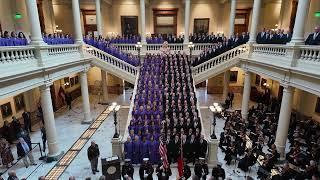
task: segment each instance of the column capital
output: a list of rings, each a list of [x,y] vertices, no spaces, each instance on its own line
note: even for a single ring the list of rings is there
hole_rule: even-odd
[[[50,90],[50,86],[54,84],[53,83],[51,79],[50,80],[46,80],[43,85],[39,86],[40,91]]]

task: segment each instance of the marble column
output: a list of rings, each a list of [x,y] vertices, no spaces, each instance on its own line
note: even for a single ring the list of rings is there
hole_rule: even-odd
[[[141,42],[142,44],[146,44],[146,34],[145,30],[146,32],[145,27],[146,29],[145,20],[145,0],[140,0],[140,8],[141,24]]]
[[[261,0],[254,0],[253,10],[252,17],[250,33],[249,43],[255,43],[256,41],[257,29],[259,21],[260,16],[261,4]]]
[[[106,75],[107,75],[106,71],[102,70],[101,71],[101,82],[102,90],[103,98],[103,102],[106,102],[107,100],[107,84]]]
[[[100,1],[102,0],[97,0],[95,1],[96,7],[96,15],[97,29],[98,35],[103,35],[102,28],[102,23],[101,8],[101,3]]]
[[[229,86],[230,74],[230,70],[227,70],[224,74],[223,90],[223,101],[225,100],[229,91]]]
[[[39,45],[46,44],[43,40],[41,30],[37,5],[37,1],[35,0],[26,0],[26,6],[28,14],[29,21],[31,29],[31,44],[34,45]]]
[[[59,151],[59,146],[57,141],[57,137],[56,128],[53,110],[50,89],[50,85],[52,84],[47,84],[40,87],[41,105],[43,112],[44,124],[46,131],[47,140],[48,148],[48,156],[52,158],[58,157],[61,153],[60,149]]]
[[[87,71],[82,71],[84,72],[80,72],[80,76],[81,92],[82,96],[83,104],[84,120],[82,122],[83,124],[87,124],[91,123],[92,119],[90,109],[89,95],[88,88],[87,75]]]
[[[82,30],[81,22],[80,11],[79,4],[79,0],[72,0],[73,19],[74,23],[74,28],[75,36],[74,34],[75,42],[78,43],[83,43]]]
[[[279,116],[278,125],[277,129],[276,136],[275,144],[279,153],[280,153],[280,159],[285,159],[285,150],[288,133],[289,126],[290,122],[292,106],[293,92],[293,88],[289,86],[284,86],[282,99],[281,104],[280,112]]]
[[[245,76],[244,83],[243,94],[242,105],[241,112],[242,118],[246,120],[248,117],[248,113],[250,97],[251,87],[251,72],[247,71],[245,71]]]
[[[185,17],[184,32],[184,44],[188,44],[189,42],[189,33],[190,17],[190,5],[191,1],[190,3],[191,0],[185,0]]]
[[[310,4],[310,0],[299,0],[298,3],[297,11],[296,15],[295,22],[293,30],[292,38],[290,42],[292,44],[304,44],[305,23],[307,20],[309,9]]]
[[[235,20],[236,12],[236,0],[231,0],[231,4],[230,17],[230,26],[229,37],[232,37],[230,36],[234,35]]]

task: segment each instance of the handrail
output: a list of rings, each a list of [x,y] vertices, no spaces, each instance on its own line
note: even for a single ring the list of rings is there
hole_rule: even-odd
[[[32,59],[36,59],[35,56],[35,48],[31,46],[16,46],[12,47],[0,47],[0,62],[1,64],[11,62],[19,61],[23,61]]]
[[[133,91],[131,100],[130,105],[127,121],[127,123],[125,127],[125,130],[121,141],[123,144],[126,140],[126,139],[129,135],[128,128],[130,124],[130,122],[132,118],[132,113],[134,105],[135,97],[137,93],[138,85],[138,81],[140,77],[139,78],[140,74],[140,71],[138,71],[138,74],[137,74],[135,82]]]
[[[113,56],[92,46],[90,45],[85,44],[84,46],[84,50],[90,54],[102,60],[127,72],[134,75],[134,76],[137,75],[138,69],[138,68],[128,63]]]
[[[217,65],[239,56],[248,51],[248,46],[246,45],[242,45],[230,50],[224,53],[198,65],[194,67],[192,67],[193,74],[196,75],[203,72],[210,70],[213,67]]]

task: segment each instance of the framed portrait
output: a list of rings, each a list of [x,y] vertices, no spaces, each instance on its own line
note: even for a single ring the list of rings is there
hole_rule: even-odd
[[[78,84],[79,82],[79,76],[75,76],[75,84]]]
[[[70,87],[70,82],[69,77],[65,77],[64,80],[64,85],[66,89]]]
[[[72,88],[75,84],[75,77],[71,77],[73,78],[70,78],[70,85]]]
[[[138,35],[138,16],[121,16],[121,27],[122,35]]]
[[[255,83],[255,85],[259,86],[260,82],[260,75],[256,74]]]
[[[20,94],[16,96],[15,95],[14,100],[16,111],[20,111],[20,110],[24,109],[25,105],[24,98],[23,94]]]
[[[2,117],[4,118],[8,117],[12,115],[12,110],[10,102],[6,103],[2,105],[1,104],[1,109]]]
[[[261,80],[260,86],[264,86],[265,83],[267,83],[267,80],[263,78]]]
[[[230,79],[229,77],[230,82],[237,82],[238,71],[230,71]]]
[[[318,97],[317,100],[315,111],[316,113],[320,113],[320,97]]]
[[[209,20],[211,19],[207,18],[195,18],[194,21],[194,33],[208,33],[209,31]]]

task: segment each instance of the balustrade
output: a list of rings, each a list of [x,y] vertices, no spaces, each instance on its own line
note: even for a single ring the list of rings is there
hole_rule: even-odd
[[[35,59],[35,49],[34,47],[26,46],[17,47],[19,46],[15,47],[1,47],[0,50],[0,62],[3,63],[8,63],[31,60],[31,59]]]
[[[211,70],[213,67],[238,57],[249,50],[247,45],[242,45],[238,47],[228,51],[222,54],[207,61],[197,66],[192,68],[193,70],[194,75],[196,75],[203,72]]]
[[[85,45],[85,46],[84,50],[90,54],[98,58],[99,59],[103,60],[103,61],[108,63],[121,69],[131,74],[136,75],[138,70],[137,69],[137,68],[126,62],[108,54],[108,53],[102,51],[89,45]]]
[[[285,45],[262,45],[254,44],[253,47],[253,54],[264,55],[281,56],[283,57],[286,56],[287,49]]]
[[[300,56],[299,61],[305,61],[317,63],[320,63],[320,47],[314,46],[305,46],[300,48]]]

